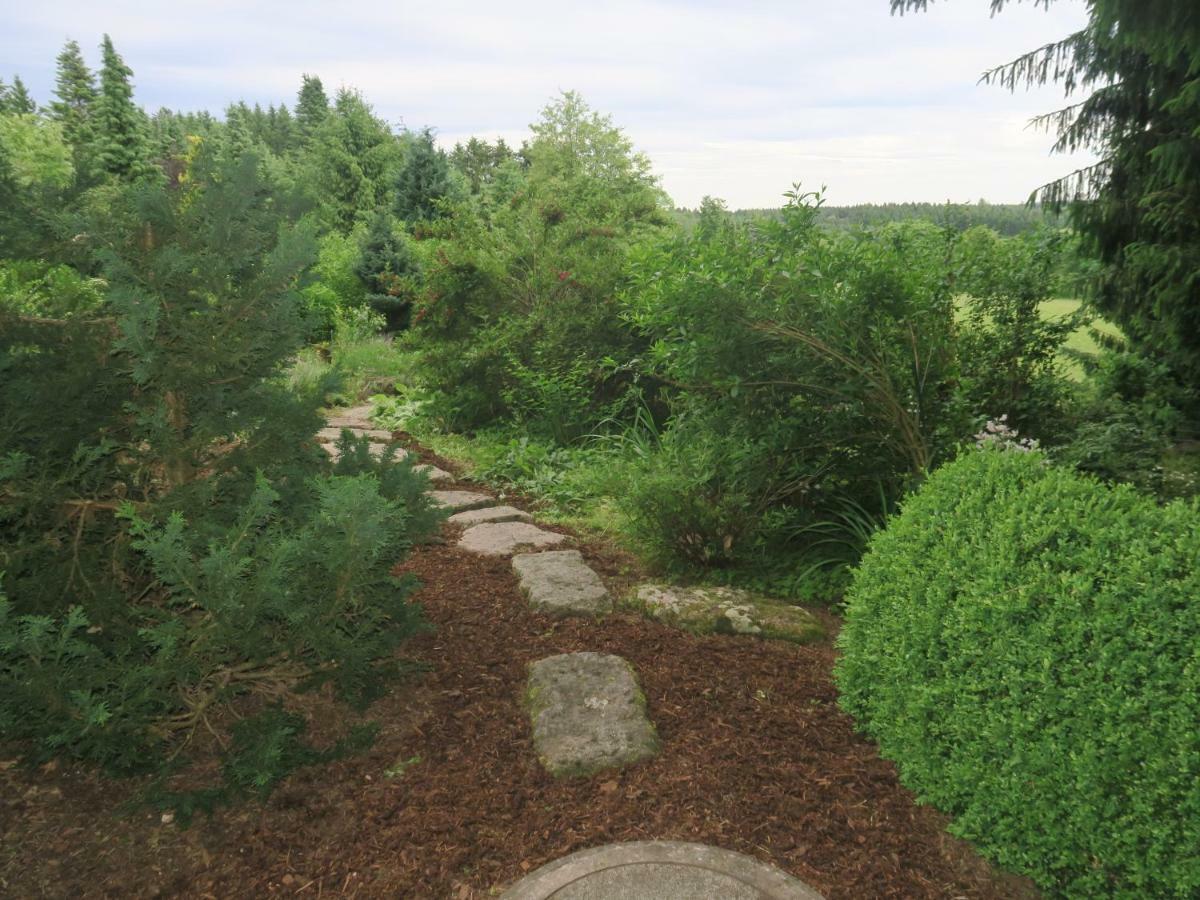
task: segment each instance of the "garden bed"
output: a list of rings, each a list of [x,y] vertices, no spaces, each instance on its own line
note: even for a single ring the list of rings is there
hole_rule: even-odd
[[[402,567],[425,583],[417,595],[435,629],[404,645],[428,670],[373,705],[367,715],[383,725],[374,746],[364,754],[296,773],[265,802],[225,807],[183,829],[152,810],[124,808],[140,786],[61,766],[30,771],[0,759],[0,893],[9,896],[321,896],[482,898],[551,860],[600,843],[656,839],[702,842],[752,855],[797,875],[830,898],[893,897],[1010,897],[1032,892],[1027,883],[995,872],[962,843],[944,834],[944,818],[919,805],[836,705],[831,641],[804,646],[749,637],[696,636],[623,612],[601,621],[554,619],[529,610],[506,559],[476,557],[443,544],[418,549]],[[635,668],[664,748],[658,757],[620,773],[556,782],[538,764],[521,698],[528,663],[551,654],[586,650],[619,654]],[[619,590],[638,575],[635,562],[611,548],[583,547],[586,560]],[[306,700],[318,716],[313,738],[328,741],[343,725],[319,720],[327,708],[319,694]],[[837,619],[819,612],[831,636]]]

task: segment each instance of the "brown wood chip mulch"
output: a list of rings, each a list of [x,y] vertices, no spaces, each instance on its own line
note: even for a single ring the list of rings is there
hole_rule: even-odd
[[[137,786],[62,767],[30,772],[0,757],[0,895],[15,897],[302,897],[483,898],[549,861],[583,848],[616,841],[663,839],[710,843],[775,864],[833,898],[1013,897],[1033,894],[1027,882],[994,871],[965,844],[946,835],[942,817],[919,805],[836,705],[830,642],[805,647],[729,636],[696,637],[623,613],[601,622],[550,619],[526,608],[507,559],[483,559],[456,550],[451,543],[420,548],[399,568],[424,582],[417,597],[436,629],[409,642],[404,651],[431,668],[373,705],[367,715],[384,726],[368,753],[293,774],[267,801],[224,808],[186,829],[162,822],[157,812],[120,810]],[[630,660],[638,675],[664,748],[657,758],[621,772],[580,780],[554,781],[538,764],[520,699],[529,662],[552,654],[580,650],[612,652]],[[612,584],[629,583],[637,565],[609,548],[583,546],[585,557]]]

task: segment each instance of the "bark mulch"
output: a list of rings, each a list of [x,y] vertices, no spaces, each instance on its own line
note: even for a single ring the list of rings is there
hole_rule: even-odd
[[[397,571],[416,573],[424,584],[417,595],[435,629],[406,644],[406,654],[430,667],[375,704],[367,714],[383,728],[367,753],[295,774],[266,801],[225,808],[185,829],[162,822],[157,812],[121,810],[138,786],[67,768],[31,772],[0,759],[0,895],[16,897],[120,896],[484,898],[537,867],[579,849],[615,841],[663,839],[710,843],[773,863],[833,898],[1009,897],[1035,895],[1027,882],[994,871],[965,844],[944,834],[944,818],[919,805],[836,705],[831,643],[803,646],[726,636],[696,637],[623,613],[601,622],[551,619],[527,609],[506,559],[485,559],[458,551],[449,542],[417,549]],[[663,744],[659,757],[624,771],[581,780],[554,780],[538,765],[521,699],[528,663],[548,655],[577,650],[611,651],[632,662]],[[584,556],[609,582],[627,582],[637,566],[611,548],[583,546]]]

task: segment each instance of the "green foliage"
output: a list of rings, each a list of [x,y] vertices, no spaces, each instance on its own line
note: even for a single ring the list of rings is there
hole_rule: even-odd
[[[64,138],[73,151],[76,170],[87,170],[87,150],[93,138],[93,119],[98,93],[93,75],[85,63],[78,43],[70,39],[57,58],[55,94],[56,99],[49,105],[49,113],[52,119],[60,124]]]
[[[432,130],[426,129],[408,138],[404,159],[396,175],[394,195],[394,211],[397,218],[411,225],[436,218],[440,215],[440,203],[450,195],[451,189],[448,160],[445,152],[435,147]]]
[[[61,189],[71,184],[74,172],[69,149],[64,142],[61,127],[32,114],[0,115],[0,152],[7,158],[15,181],[22,188],[42,186]]]
[[[55,123],[30,114],[0,114],[0,256],[13,258],[42,256],[55,238],[51,211],[57,209],[64,193],[72,182],[74,174],[70,150],[64,145],[61,128]]]
[[[472,136],[465,145],[458,142],[448,157],[452,166],[459,171],[466,180],[470,192],[477,195],[483,194],[494,181],[501,167],[514,158],[514,153],[501,137],[494,145]]]
[[[0,78],[0,115],[32,116],[38,112],[37,104],[32,98],[20,76],[14,76],[13,85],[5,86]]]
[[[866,228],[873,229],[893,223],[923,221],[957,232],[981,226],[988,228],[1006,237],[1065,225],[1065,216],[1041,205],[989,203],[981,199],[975,204],[931,203],[922,202],[863,204],[844,206],[823,205],[817,215],[817,224],[828,229],[848,232]],[[760,219],[779,220],[783,214],[778,207],[729,211],[729,219],[739,223]],[[673,213],[677,221],[686,228],[696,227],[704,211],[704,201],[699,210],[677,209]]]
[[[1192,473],[1167,466],[1167,458],[1184,421],[1180,409],[1186,406],[1186,398],[1167,365],[1120,346],[1103,349],[1088,365],[1088,377],[1080,393],[1073,425],[1063,441],[1051,451],[1055,459],[1107,480],[1126,482],[1162,497],[1188,496],[1200,490]]]
[[[330,112],[329,101],[319,77],[305,74],[302,77],[302,85],[298,93],[294,119],[302,139],[306,142],[312,138],[328,117]]]
[[[392,174],[399,162],[400,146],[387,123],[375,116],[371,107],[357,92],[343,89],[337,93],[334,106],[311,133],[302,178],[313,192],[319,204],[323,224],[347,233],[387,203]]]
[[[633,357],[636,341],[621,321],[616,296],[630,248],[663,225],[662,198],[643,158],[634,153],[627,138],[604,117],[591,112],[577,95],[567,94],[546,108],[524,153],[530,164],[525,172],[513,161],[502,166],[482,200],[458,203],[425,267],[425,289],[413,318],[438,414],[451,428],[477,428],[516,412],[528,428],[566,438],[583,436],[627,394],[629,378],[607,362]],[[553,400],[555,409],[541,412],[540,403]]]
[[[1057,319],[1045,318],[1040,307],[1052,296],[1055,269],[1059,264],[1064,235],[1057,232],[1033,232],[1004,240],[988,229],[974,228],[962,233],[954,248],[956,290],[962,293],[957,344],[964,368],[959,390],[962,400],[974,413],[994,418],[1004,414],[1019,430],[1045,433],[1061,415],[1066,384],[1059,371],[1061,349],[1070,335],[1087,321],[1084,311]]]
[[[338,695],[359,706],[376,696],[396,669],[394,648],[420,624],[419,611],[406,601],[413,585],[388,574],[413,541],[427,537],[438,519],[422,493],[427,481],[406,464],[383,465],[369,458],[365,441],[346,439],[336,467],[312,443],[320,396],[289,393],[281,376],[308,330],[296,290],[316,245],[291,184],[251,151],[231,155],[229,143],[201,142],[188,161],[187,178],[107,184],[84,195],[75,250],[105,274],[100,282],[59,264],[5,263],[0,352],[0,564],[7,572],[0,628],[0,734],[21,741],[34,759],[66,754],[119,772],[167,770],[188,760],[194,734],[227,728],[233,704],[252,711],[301,687],[330,682]],[[234,737],[224,770],[237,790],[265,790],[290,767],[307,758],[290,718],[247,723]]]
[[[1113,488],[1048,464],[1040,454],[993,450],[972,451],[933,474],[886,529],[874,538],[849,590],[837,674],[842,704],[898,765],[903,781],[921,797],[954,817],[953,829],[1005,866],[1032,875],[1048,892],[1062,896],[1188,897],[1200,891],[1200,685],[1194,649],[1200,636],[1200,574],[1200,505],[1178,501],[1161,507],[1124,485]]]
[[[41,261],[0,262],[0,309],[7,313],[25,316],[58,319],[97,313],[103,304],[105,283],[102,279],[82,277],[77,270],[65,265],[50,265]]]
[[[406,236],[395,228],[392,218],[384,211],[376,212],[362,241],[361,253],[355,268],[355,273],[368,290],[368,302],[375,311],[384,317],[386,331],[393,332],[407,327],[412,301],[417,291],[420,277],[420,266]]]
[[[150,159],[146,115],[133,101],[132,71],[116,51],[109,36],[105,35],[102,44],[103,63],[100,72],[100,89],[94,105],[94,125],[93,150],[97,165],[103,173],[124,180],[131,180],[151,174],[155,171]]]
[[[1200,277],[1200,26],[1193,4],[1154,0],[1091,0],[1086,26],[1060,41],[1039,48],[984,74],[984,80],[1013,90],[1053,82],[1061,84],[1068,96],[1085,95],[1078,102],[1034,121],[1057,134],[1055,152],[1099,151],[1100,162],[1041,188],[1041,199],[1056,206],[1071,204],[1071,219],[1081,235],[1086,252],[1100,262],[1093,302],[1100,313],[1130,338],[1136,351],[1165,361],[1184,385],[1195,385],[1200,379],[1200,305],[1197,300]],[[893,11],[926,8],[929,0],[892,0]],[[1007,0],[992,0],[993,14],[1004,7]],[[1189,397],[1193,418],[1200,413]]]
[[[700,225],[690,234],[643,246],[634,256],[623,297],[627,318],[649,344],[638,365],[669,403],[670,420],[663,437],[664,458],[647,467],[646,480],[635,479],[629,496],[640,541],[694,563],[758,566],[785,553],[814,563],[829,556],[804,547],[828,538],[812,530],[839,523],[849,507],[871,520],[971,434],[981,413],[1013,411],[1034,432],[1055,427],[1063,401],[1056,357],[1074,322],[1043,322],[1039,312],[1058,254],[1053,234],[1002,238],[985,229],[957,233],[926,223],[901,223],[848,235],[819,227],[820,197],[796,191],[779,219],[737,223],[710,201]]]
[[[313,335],[326,338],[332,334],[337,320],[353,309],[362,306],[366,299],[366,288],[358,274],[358,268],[361,260],[360,237],[356,232],[347,235],[332,230],[319,239],[317,259],[310,271],[313,280],[299,291],[309,312]]]

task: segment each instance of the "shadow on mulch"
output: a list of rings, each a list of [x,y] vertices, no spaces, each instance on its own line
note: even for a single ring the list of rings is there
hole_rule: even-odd
[[[697,637],[621,613],[600,622],[554,619],[532,612],[522,600],[508,560],[476,557],[444,544],[420,548],[396,571],[417,574],[424,584],[416,596],[436,629],[409,642],[404,651],[431,669],[374,705],[369,714],[383,726],[373,749],[360,756],[296,773],[267,802],[225,809],[184,831],[144,812],[118,818],[113,811],[136,787],[76,772],[31,773],[0,763],[0,894],[12,896],[152,896],[239,897],[277,895],[481,899],[543,864],[579,849],[615,841],[663,839],[709,843],[774,863],[833,898],[1037,896],[1026,881],[994,872],[965,844],[945,835],[943,817],[917,805],[873,746],[855,734],[850,721],[838,708],[830,672],[834,657],[830,644],[803,646],[726,636]],[[633,663],[663,744],[659,757],[625,771],[581,780],[553,780],[538,765],[520,700],[528,663],[548,655],[580,650],[616,653]],[[628,578],[628,562],[611,552],[582,550],[601,574]]]

